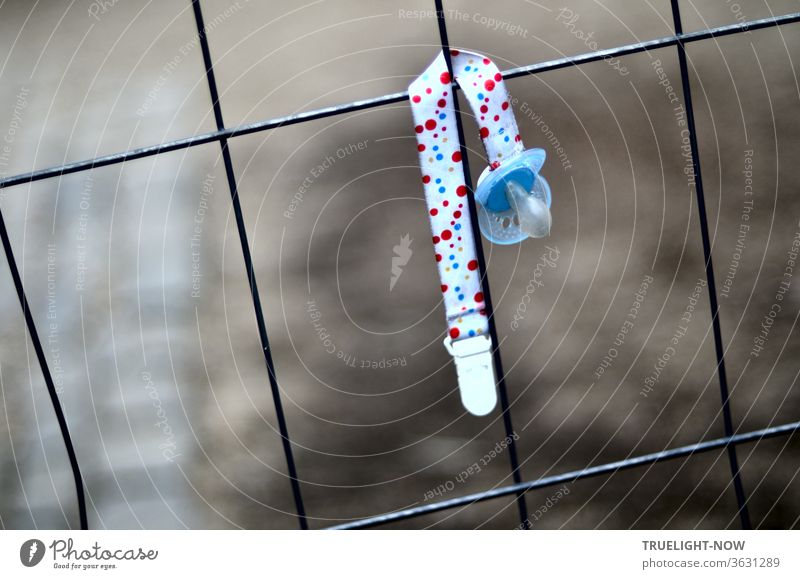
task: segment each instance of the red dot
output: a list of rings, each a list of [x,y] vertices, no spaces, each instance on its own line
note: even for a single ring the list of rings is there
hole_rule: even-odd
[[[482,315],[486,315],[486,310],[484,309],[482,309],[478,312]]]
[[[426,129],[431,130],[435,129],[437,125],[436,121],[432,119],[430,119],[425,122],[425,127]]]
[[[488,106],[484,104],[485,105],[481,105],[480,110],[484,114],[488,112]]]
[[[499,167],[500,166],[500,162],[499,161],[495,161],[491,163],[491,169],[493,170]]]
[[[456,191],[458,196],[464,197],[467,193],[467,189],[466,186],[462,185],[458,187]]]
[[[521,137],[519,134],[515,136],[515,142],[519,142],[521,141]]]
[[[436,254],[436,261],[439,262],[442,260],[442,256],[440,254]]]
[[[484,296],[482,292],[477,292],[474,297],[475,302],[483,302],[484,300]]]
[[[453,153],[452,158],[453,162],[460,162],[462,159],[461,152],[459,151],[457,151]]]
[[[451,338],[452,339],[457,339],[460,334],[460,332],[458,328],[452,328],[449,330],[449,334]]]
[[[478,264],[477,260],[471,260],[467,265],[468,269],[472,271],[476,270],[478,268]]]
[[[495,83],[492,79],[487,79],[484,84],[485,87],[487,91],[492,91],[495,87]]]
[[[430,215],[435,216],[438,214],[438,209],[436,208],[432,208],[430,211]]]
[[[502,110],[507,110],[509,106],[509,103],[507,101],[502,104]]]
[[[494,121],[496,122],[499,121],[500,118],[499,115],[495,115],[494,117]]]
[[[458,210],[454,212],[453,215],[456,219],[460,218],[462,214],[461,211]]]
[[[421,152],[425,151],[426,147],[424,144],[419,144],[418,147],[418,151]]]
[[[433,236],[433,238],[432,239],[434,244],[437,244],[441,241],[440,240],[439,236]]]
[[[442,285],[441,286],[441,291],[443,292],[447,291],[448,287],[448,286],[444,284]]]
[[[485,139],[486,138],[489,136],[489,129],[485,127],[482,127],[480,130],[480,137]]]
[[[485,65],[489,65],[491,63],[490,59],[484,57],[483,62]]]
[[[443,201],[443,206],[447,207],[449,205],[449,201],[448,200],[444,200],[446,201]]]
[[[458,50],[452,49],[450,52],[450,53],[452,56],[456,56],[460,53],[459,52]]]
[[[442,84],[448,84],[452,81],[451,80],[449,72],[443,72],[440,76],[440,80]]]
[[[425,128],[421,125],[417,125],[415,128],[416,133],[422,133],[424,129]]]
[[[426,175],[422,177],[422,182],[426,184],[430,182],[431,178],[429,175]]]
[[[426,94],[430,94],[432,93],[432,89],[430,88],[426,88]]]
[[[444,99],[440,99],[437,104],[438,104],[439,108],[445,108],[447,104],[446,100]]]
[[[502,76],[500,72],[496,73],[494,77],[495,81],[499,82],[502,80]]]
[[[412,98],[412,99],[414,103],[418,103],[421,101],[421,97],[418,95],[414,95]]]
[[[447,240],[451,239],[452,235],[451,231],[447,229],[446,229],[442,231],[441,236],[442,240]]]

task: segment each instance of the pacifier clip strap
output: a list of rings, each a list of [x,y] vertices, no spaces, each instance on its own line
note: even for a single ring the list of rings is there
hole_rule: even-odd
[[[454,111],[453,88],[444,53],[440,53],[427,70],[410,85],[409,92],[417,139],[420,163],[448,329],[445,345],[455,359],[462,401],[469,412],[484,416],[494,408],[497,399],[488,324],[481,284],[481,277],[467,199],[467,190]],[[501,73],[490,59],[475,53],[451,50],[454,77],[466,96],[479,127],[479,133],[485,148],[490,167],[495,170],[507,158],[512,158],[522,152],[523,146]]]

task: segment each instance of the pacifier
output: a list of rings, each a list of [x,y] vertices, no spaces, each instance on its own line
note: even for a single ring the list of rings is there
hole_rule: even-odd
[[[539,238],[548,236],[551,228],[551,191],[547,182],[539,173],[547,156],[543,149],[525,150],[502,74],[494,62],[482,54],[452,49],[450,64],[442,51],[426,70],[410,84],[408,92],[413,118],[419,162],[447,326],[445,345],[454,361],[463,408],[475,416],[486,416],[497,406],[497,367],[494,355],[497,344],[490,325],[491,309],[484,293],[485,279],[472,222],[469,201],[469,180],[465,171],[454,97],[453,78],[461,89],[472,111],[489,165],[479,178],[475,192],[478,224],[483,235],[491,242],[506,245],[517,243],[529,237]]]
[[[479,178],[475,194],[477,205],[479,227],[484,237],[493,243],[507,245],[518,243],[529,237],[540,238],[549,236],[552,220],[550,209],[551,203],[551,191],[548,183],[539,173],[546,157],[546,152],[538,147],[523,152],[494,168],[487,166]]]

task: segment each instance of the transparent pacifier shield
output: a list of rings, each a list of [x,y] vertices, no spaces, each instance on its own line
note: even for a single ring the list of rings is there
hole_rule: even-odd
[[[509,210],[502,212],[494,212],[487,210],[482,204],[477,206],[479,227],[483,236],[493,243],[504,245],[510,245],[523,241],[529,235],[519,228],[519,222],[515,211]]]

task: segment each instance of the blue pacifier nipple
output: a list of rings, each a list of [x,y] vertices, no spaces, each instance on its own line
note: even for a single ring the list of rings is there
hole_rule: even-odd
[[[475,195],[478,206],[478,221],[482,234],[493,243],[508,245],[520,242],[528,237],[539,238],[549,236],[552,219],[550,211],[551,195],[549,184],[539,173],[546,157],[545,150],[536,148],[525,151],[493,170],[487,167],[479,178]]]

